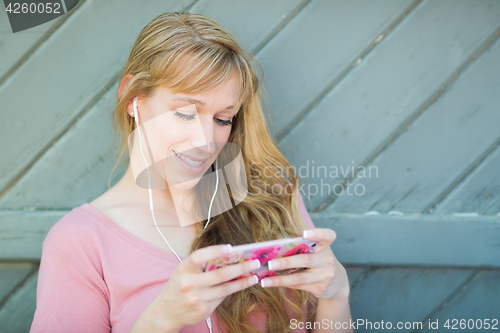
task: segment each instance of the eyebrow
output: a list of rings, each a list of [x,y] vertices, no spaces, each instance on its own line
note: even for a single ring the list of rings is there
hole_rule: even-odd
[[[206,104],[205,102],[200,100],[188,97],[176,97],[172,100],[179,101],[186,101],[190,103],[197,104],[201,104],[199,105],[205,106]],[[225,108],[224,110],[232,110],[235,106],[233,105]]]

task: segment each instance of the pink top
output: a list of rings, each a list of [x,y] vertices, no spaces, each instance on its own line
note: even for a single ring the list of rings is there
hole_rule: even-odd
[[[174,254],[159,248],[133,234],[112,221],[100,211],[87,203],[73,209],[56,223],[50,230],[42,245],[42,254],[37,286],[36,309],[30,332],[90,332],[94,333],[105,332],[123,333],[128,332],[145,308],[157,297],[179,262]],[[183,327],[180,332],[185,333],[210,332],[204,319],[197,324]],[[305,207],[302,197],[299,192],[300,212],[309,229],[315,228]],[[250,323],[265,332],[265,314],[249,316]],[[212,315],[212,330],[219,333],[215,311]],[[304,329],[295,332],[306,332]]]

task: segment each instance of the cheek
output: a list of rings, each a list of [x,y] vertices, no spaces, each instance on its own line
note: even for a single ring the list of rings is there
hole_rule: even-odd
[[[227,142],[231,132],[231,126],[224,126],[226,127],[221,127],[215,128],[214,137],[215,142]],[[214,125],[217,126],[219,125]]]
[[[185,143],[190,141],[190,137],[186,131],[179,131],[179,128],[174,128],[168,132],[167,131],[162,135],[161,144],[161,150],[166,156],[170,154],[172,150],[177,150],[182,149],[179,147],[186,147]]]
[[[162,123],[157,132],[158,136],[157,135],[158,140],[157,145],[159,146],[159,150],[164,154],[167,154],[171,147],[182,143],[189,139],[189,134],[190,132],[186,125],[173,119],[169,119],[163,123]]]

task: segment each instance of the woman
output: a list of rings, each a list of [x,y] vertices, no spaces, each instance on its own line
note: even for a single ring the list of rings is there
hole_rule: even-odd
[[[52,227],[44,242],[37,289],[37,306],[31,332],[242,332],[276,332],[305,331],[305,320],[317,322],[313,331],[337,331],[332,324],[327,328],[318,326],[324,320],[343,323],[344,331],[352,332],[348,325],[351,318],[348,301],[349,284],[345,270],[329,248],[336,236],[333,230],[313,227],[298,189],[298,178],[269,135],[262,109],[259,81],[253,68],[254,59],[242,49],[231,35],[214,21],[202,15],[185,13],[167,13],[157,17],[142,30],[133,47],[121,77],[113,120],[120,138],[119,161],[124,156],[131,162],[123,178],[113,187],[97,199],[74,209]],[[189,187],[194,188],[218,158],[225,143],[240,147],[249,194],[232,209],[222,210],[211,218],[182,224],[175,201],[174,186],[150,190],[152,176],[159,168],[148,168],[149,188],[139,186],[139,176],[132,166],[132,154],[126,148],[131,133],[147,136],[144,130],[148,124],[158,124],[159,119],[166,120],[154,140],[139,151],[164,154],[170,175],[190,175]],[[281,238],[301,236],[304,229],[308,229],[307,238],[318,241],[317,252],[271,260],[273,269],[308,267],[306,271],[264,278],[258,285],[256,279],[241,276],[254,270],[259,264],[248,261],[205,272],[200,268],[203,263],[223,256],[231,246]],[[150,199],[154,205],[154,215],[150,210]]]

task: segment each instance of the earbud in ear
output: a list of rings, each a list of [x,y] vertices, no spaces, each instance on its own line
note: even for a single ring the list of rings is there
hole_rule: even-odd
[[[133,102],[133,106],[134,112],[133,110],[132,115],[135,119],[137,124],[139,123],[139,119],[138,119],[139,117],[137,109],[137,103],[138,97],[136,97],[138,96],[134,97]]]

